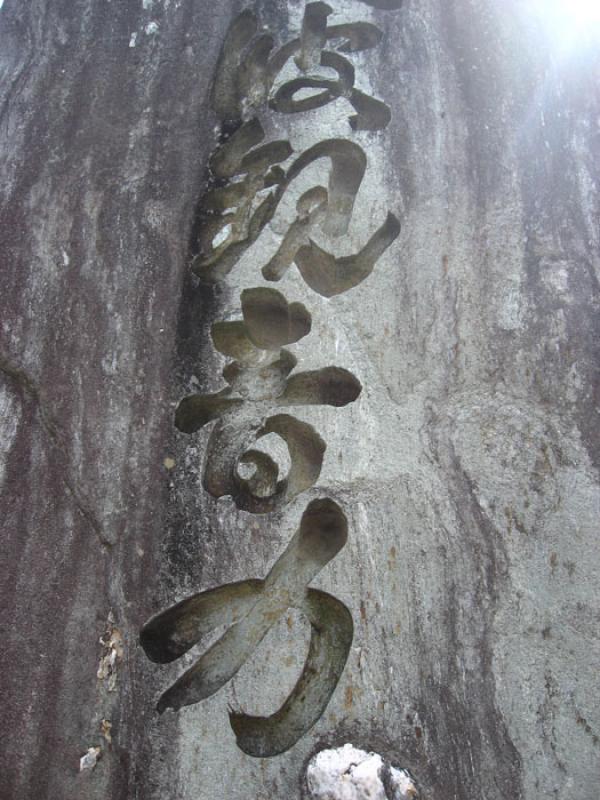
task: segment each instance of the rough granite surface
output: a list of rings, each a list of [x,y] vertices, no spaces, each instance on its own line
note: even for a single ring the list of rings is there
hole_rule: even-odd
[[[600,55],[585,40],[568,49],[523,0],[406,0],[400,11],[380,11],[353,0],[330,0],[337,21],[368,19],[385,30],[381,45],[355,57],[357,85],[389,104],[393,119],[383,132],[351,132],[344,98],[316,111],[268,117],[268,136],[288,138],[297,152],[329,136],[348,136],[364,148],[368,162],[345,252],[353,252],[391,210],[401,219],[402,232],[360,287],[330,299],[316,295],[292,269],[277,288],[311,310],[314,329],[292,349],[302,370],[334,364],[352,371],[364,387],[358,401],[344,408],[299,409],[328,444],[319,484],[280,512],[258,518],[206,493],[200,484],[207,433],[180,435],[173,426],[174,407],[184,394],[220,390],[224,360],[211,347],[209,326],[236,313],[242,288],[264,285],[259,271],[290,222],[285,204],[223,285],[205,286],[189,272],[190,234],[216,136],[208,101],[213,71],[227,27],[242,2],[198,0],[4,0],[0,13],[0,511],[4,579],[0,588],[2,705],[1,794],[9,800],[284,800],[306,796],[305,765],[318,750],[350,743],[409,770],[426,800],[596,800],[600,794],[600,552],[598,548],[600,440]],[[238,749],[226,715],[229,706],[263,714],[273,712],[290,692],[305,656],[309,626],[297,613],[271,631],[249,664],[220,692],[200,704],[157,716],[156,699],[183,667],[150,664],[138,643],[139,628],[150,615],[196,591],[265,574],[289,541],[309,497],[331,496],[349,516],[349,544],[313,585],[335,594],[352,612],[356,634],[345,671],[323,718],[294,748],[272,759],[251,759]],[[297,34],[304,2],[258,0],[253,6],[281,41]],[[97,765],[80,773],[80,759],[99,746]]]

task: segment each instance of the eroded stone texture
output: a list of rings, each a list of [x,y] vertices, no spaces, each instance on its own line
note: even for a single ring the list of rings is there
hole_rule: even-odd
[[[339,296],[313,290],[294,266],[275,286],[311,314],[311,331],[289,347],[304,373],[334,364],[357,376],[361,396],[346,408],[304,407],[296,414],[328,443],[318,483],[283,509],[258,517],[204,491],[201,476],[211,425],[190,436],[174,429],[174,408],[184,396],[220,392],[226,359],[211,346],[211,325],[240,317],[240,291],[271,286],[262,275],[296,217],[301,185],[281,205],[261,236],[220,284],[198,283],[188,269],[195,206],[202,194],[217,120],[208,109],[211,79],[228,24],[244,4],[176,0],[141,3],[6,0],[0,10],[2,209],[1,213],[0,496],[7,581],[3,585],[3,790],[11,800],[35,797],[205,800],[301,797],[306,762],[318,750],[351,742],[409,770],[428,800],[598,799],[600,559],[596,545],[600,504],[598,398],[600,67],[597,48],[561,46],[557,34],[518,0],[406,0],[400,10],[383,10],[392,3],[330,0],[329,25],[364,20],[384,30],[380,43],[354,57],[357,89],[389,105],[392,120],[381,130],[352,129],[347,98],[297,113],[262,115],[267,141],[288,140],[297,155],[324,140],[345,137],[360,145],[368,158],[345,246],[317,243],[338,259],[358,253],[391,210],[403,227],[362,283]],[[150,615],[194,593],[267,574],[292,537],[308,501],[327,494],[348,516],[348,544],[313,585],[338,597],[353,613],[355,637],[345,672],[324,716],[296,747],[272,759],[252,759],[236,747],[226,708],[264,716],[281,706],[302,669],[311,630],[299,612],[290,611],[226,688],[199,704],[156,716],[156,699],[199,655],[163,668],[150,664],[136,643],[140,626]],[[299,34],[304,2],[263,1],[253,7],[280,43]],[[79,775],[79,759],[97,745],[103,750],[94,768]]]

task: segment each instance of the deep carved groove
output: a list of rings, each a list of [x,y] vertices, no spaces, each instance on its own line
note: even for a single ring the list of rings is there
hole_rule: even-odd
[[[269,56],[274,46],[274,40],[271,35],[266,33],[260,35],[250,47],[242,62],[238,71],[237,85],[243,111],[245,105],[252,108],[259,107],[266,102],[270,89],[270,85],[268,66]]]
[[[344,40],[336,49],[341,52],[352,53],[374,48],[381,42],[383,35],[381,29],[371,23],[359,21],[360,22],[346,23],[330,26],[327,28],[327,40],[343,39]]]
[[[256,469],[255,474],[249,479],[242,479],[235,469],[233,481],[221,484],[218,482],[224,478],[223,473],[218,474],[218,463],[216,457],[214,467],[206,477],[205,486],[211,494],[219,491],[232,496],[237,506],[243,510],[258,514],[270,513],[288,504],[298,495],[310,488],[316,483],[320,474],[326,445],[313,427],[289,415],[281,414],[269,418],[263,427],[256,432],[256,440],[274,433],[284,441],[289,451],[290,467],[288,474],[285,478],[277,480],[276,466],[272,460],[256,450],[248,449],[239,457],[238,462],[253,464]],[[216,446],[212,452],[218,457],[220,450],[215,437],[214,442]],[[206,452],[211,451],[211,442]]]
[[[308,246],[301,246],[295,257],[296,263],[306,283],[321,295],[330,297],[353,288],[364,280],[372,271],[377,260],[397,237],[400,231],[400,223],[393,214],[388,213],[385,223],[375,232],[364,247],[357,254],[337,258],[320,247],[311,240]]]
[[[285,161],[293,152],[289,141],[285,140],[277,140],[264,145],[249,152],[243,158],[240,167],[240,172],[248,174],[254,178],[265,173],[273,165]]]
[[[306,5],[300,36],[300,53],[295,57],[295,62],[300,70],[307,71],[319,65],[322,50],[327,40],[327,18],[333,11],[332,7],[323,2],[313,2]]]
[[[267,717],[252,716],[237,712],[230,712],[230,722],[236,736],[238,746],[249,755],[263,758],[279,754],[289,749],[322,717],[345,666],[353,637],[353,627],[352,616],[343,603],[325,592],[309,589],[302,605],[295,606],[309,619],[311,626],[311,636],[309,652],[300,678],[283,705],[276,713]]]
[[[314,145],[302,153],[290,167],[287,178],[288,184],[308,166],[318,159],[326,157],[330,159],[331,165],[329,174],[327,210],[322,227],[325,232],[332,236],[341,236],[347,232],[350,222],[355,200],[366,168],[366,157],[362,148],[349,140],[341,139],[328,139]]]
[[[299,373],[288,380],[281,400],[289,405],[306,404],[325,405],[341,407],[355,401],[361,392],[361,384],[352,374],[343,368],[335,367],[328,367],[319,370]]]
[[[391,117],[391,112],[389,106],[384,102],[365,94],[357,89],[353,89],[349,99],[351,104],[358,114],[349,117],[349,122],[353,130],[379,130],[385,127],[389,124]]]
[[[304,193],[297,202],[297,217],[290,225],[277,251],[267,264],[263,267],[262,272],[264,279],[271,281],[278,281],[284,276],[290,266],[294,261],[296,254],[301,246],[310,244],[310,233],[315,227],[323,222],[326,213],[328,194],[326,189],[321,186],[316,186]]]
[[[381,10],[396,10],[400,9],[403,3],[403,0],[359,0],[359,2],[362,2],[376,9]]]
[[[247,614],[255,603],[264,586],[264,580],[246,580],[241,582],[227,585],[198,594],[184,600],[149,620],[143,627],[140,633],[140,642],[146,654],[153,662],[164,664],[178,659],[205,636],[218,627],[231,625]]]
[[[223,123],[241,119],[242,114],[240,92],[238,82],[238,73],[240,62],[240,55],[249,44],[256,33],[258,26],[256,16],[251,10],[246,9],[237,16],[232,23],[227,34],[217,63],[211,98],[211,104],[218,117]]]
[[[302,77],[288,81],[282,85],[270,102],[270,107],[281,113],[297,113],[322,107],[338,97],[343,96],[349,98],[351,94],[354,81],[354,69],[351,63],[341,55],[333,52],[324,51],[320,55],[320,66],[331,68],[338,73],[338,80],[331,80],[320,78]],[[293,99],[296,93],[307,89],[324,89],[324,91],[299,100]]]
[[[309,333],[311,328],[311,317],[304,305],[297,303],[288,303],[282,294],[274,290],[266,288],[244,290],[241,295],[242,310],[249,338],[256,347],[263,350],[273,350],[298,341]]]
[[[261,124],[257,119],[252,119],[241,126],[222,146],[217,149],[209,161],[210,168],[215,175],[220,178],[229,178],[238,172],[241,165],[242,159],[249,149],[260,143],[264,138],[265,134]]]

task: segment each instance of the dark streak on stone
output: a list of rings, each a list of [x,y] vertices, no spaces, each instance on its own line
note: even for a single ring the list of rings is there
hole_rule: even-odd
[[[33,399],[38,409],[39,420],[51,443],[61,464],[60,475],[69,494],[79,512],[90,526],[104,547],[111,547],[116,543],[106,536],[101,523],[91,508],[89,499],[81,488],[69,475],[74,471],[69,464],[70,458],[66,435],[57,419],[48,409],[40,389],[29,375],[0,354],[0,372],[11,379],[24,393]]]

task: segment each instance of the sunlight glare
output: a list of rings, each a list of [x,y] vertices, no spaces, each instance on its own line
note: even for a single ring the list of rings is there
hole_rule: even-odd
[[[581,29],[585,26],[600,26],[600,0],[533,0],[538,12],[553,24],[564,26],[569,29],[577,28]]]
[[[563,3],[568,13],[570,11],[579,24],[593,23],[600,24],[600,2],[597,0],[567,0]]]
[[[590,46],[596,47],[600,41],[600,0],[527,0],[523,5],[523,9],[534,13],[539,23],[549,34],[560,52],[564,54],[576,52],[582,48],[586,49]]]

